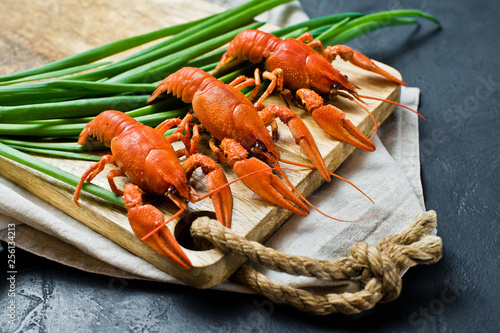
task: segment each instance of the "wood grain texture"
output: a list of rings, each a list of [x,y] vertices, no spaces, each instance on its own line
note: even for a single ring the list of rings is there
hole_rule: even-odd
[[[209,3],[198,0],[183,1],[179,0],[147,0],[143,1],[121,0],[2,0],[0,7],[2,12],[0,23],[0,50],[10,50],[0,55],[0,74],[8,73],[28,68],[78,53],[107,43],[145,33],[158,29],[198,19],[218,12],[222,9]],[[120,59],[128,53],[123,53],[109,59]]]
[[[4,73],[31,67],[26,63],[17,63],[17,53],[41,63],[63,57],[111,41],[204,16],[217,11],[216,7],[200,1],[192,1],[186,4],[182,1],[157,2],[153,1],[134,2],[126,1],[131,6],[124,6],[122,1],[73,1],[53,2],[55,7],[50,7],[51,0],[40,3],[38,9],[25,5],[30,10],[22,17],[14,14],[0,24],[0,41],[11,43],[16,51],[0,69]],[[18,184],[121,246],[188,284],[200,288],[209,288],[225,280],[243,263],[243,259],[230,255],[226,255],[214,249],[201,251],[185,249],[193,264],[193,269],[184,270],[152,251],[136,238],[128,223],[125,210],[111,205],[91,195],[83,193],[80,200],[82,208],[77,207],[72,200],[74,188],[9,160],[0,157],[0,174]],[[243,183],[238,182],[231,186],[234,196],[233,229],[237,234],[263,243],[291,215],[289,211],[270,205],[246,188]],[[377,75],[366,72],[340,60],[333,62],[335,66],[355,84],[359,86],[362,94],[395,100],[399,99],[400,87]],[[316,125],[310,116],[304,110],[293,108],[304,120],[315,137],[320,151],[329,169],[334,171],[356,148],[332,139]],[[374,131],[373,122],[363,109],[349,101],[336,98],[330,102],[346,112],[348,118],[366,135]],[[295,167],[299,172],[288,172],[289,180],[306,196],[311,195],[323,181],[318,172]],[[279,123],[280,140],[277,144],[283,158],[308,163],[307,159],[295,143],[286,126]],[[59,159],[38,156],[42,159],[79,177],[92,162]],[[368,107],[379,123],[383,122],[394,109],[394,105],[378,102],[369,102]],[[26,22],[26,15],[41,16],[51,10],[48,16],[54,18],[54,11],[66,17],[57,22],[48,18],[46,25],[34,20]],[[211,200],[204,200],[195,204],[189,204],[190,215],[196,212],[213,212]],[[184,217],[168,225],[177,236],[188,230],[188,220]],[[204,177],[200,172],[195,172],[192,183],[196,191],[201,195],[205,192]],[[173,204],[158,200],[153,203],[163,210],[167,217],[177,211]],[[92,183],[109,188],[105,175],[114,166],[108,166]],[[213,157],[207,146],[208,136],[203,136],[199,150]],[[5,4],[14,10],[24,2],[7,0]],[[265,104],[281,104],[281,98],[272,95]],[[69,12],[79,12],[78,19],[72,20],[67,18]],[[236,177],[231,170],[223,167],[230,181]],[[399,73],[390,67],[379,65],[399,78]],[[144,16],[150,12],[161,20]],[[128,180],[120,179],[117,183],[121,187]]]

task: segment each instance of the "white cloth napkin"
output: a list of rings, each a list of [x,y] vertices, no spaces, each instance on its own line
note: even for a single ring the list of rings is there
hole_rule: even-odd
[[[351,223],[329,220],[313,210],[308,217],[293,216],[264,244],[283,252],[304,255],[315,258],[332,259],[348,255],[348,247],[362,240],[375,245],[379,239],[390,234],[398,233],[407,227],[415,215],[424,210],[419,170],[418,119],[415,114],[398,107],[394,113],[379,129],[379,133],[374,140],[377,150],[371,153],[357,149],[336,172],[340,175],[352,181],[375,201],[375,206],[347,183],[336,180],[324,184],[310,198],[311,202],[324,212],[337,218],[353,220],[375,214],[377,217]],[[131,253],[42,200],[0,176],[0,239],[7,241],[7,227],[9,223],[16,223],[16,246],[35,254],[81,270],[123,278],[137,278],[176,283],[178,281],[149,263]],[[416,110],[418,106],[419,88],[402,88],[401,103]],[[298,285],[312,283],[309,278],[294,278],[281,274],[267,272],[270,278],[278,282]],[[217,289],[244,291],[230,282],[225,282]]]
[[[314,258],[333,259],[347,255],[350,246],[363,240],[373,244],[386,235],[397,233],[406,228],[416,214],[424,210],[424,206],[420,178],[418,135],[418,117],[405,109],[398,108],[380,129],[374,142],[378,148],[373,154],[357,149],[336,172],[357,185],[375,201],[375,206],[348,184],[337,180],[325,184],[309,199],[322,211],[337,218],[355,220],[374,214],[378,216],[354,223],[338,222],[327,219],[313,210],[307,218],[293,216],[264,244],[280,251],[309,256]],[[0,176],[0,239],[7,241],[7,226],[12,223],[16,224],[16,246],[45,258],[82,270],[122,278],[136,278],[175,283],[181,283],[149,263],[131,253],[13,183]],[[297,1],[285,7],[279,7],[260,18],[275,25],[282,26],[307,19]],[[263,270],[273,281],[296,286],[318,286],[320,282],[305,278],[292,277]],[[418,106],[419,88],[402,88],[401,103],[416,110]],[[225,282],[216,289],[246,292],[247,290],[229,282]],[[216,3],[224,0],[211,0]]]

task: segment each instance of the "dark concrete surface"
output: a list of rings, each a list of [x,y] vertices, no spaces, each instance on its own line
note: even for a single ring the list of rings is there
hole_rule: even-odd
[[[497,274],[499,266],[500,162],[499,129],[500,125],[499,96],[500,85],[499,28],[500,6],[498,1],[361,1],[301,0],[306,12],[313,17],[335,12],[356,11],[368,13],[387,9],[416,8],[432,13],[442,21],[442,30],[426,20],[420,26],[398,27],[381,30],[349,43],[369,56],[397,68],[410,86],[421,88],[421,103],[420,110],[428,119],[420,127],[422,175],[426,206],[438,212],[438,228],[444,244],[444,257],[439,263],[410,269],[403,278],[403,291],[396,301],[379,305],[374,309],[358,315],[333,315],[321,317],[303,313],[282,305],[273,304],[255,295],[244,295],[141,281],[122,280],[86,273],[57,264],[18,250],[16,259],[17,269],[17,330],[33,332],[176,332],[181,331],[276,332],[369,331],[394,332],[499,332],[499,286]],[[13,327],[6,326],[7,276],[7,253],[0,252],[2,313],[0,332],[11,332]]]

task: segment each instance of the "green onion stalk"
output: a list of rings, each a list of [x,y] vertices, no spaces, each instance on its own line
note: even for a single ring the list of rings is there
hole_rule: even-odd
[[[110,43],[36,68],[0,76],[0,155],[44,173],[73,186],[78,183],[79,178],[61,170],[37,158],[36,154],[51,155],[66,159],[99,160],[99,156],[87,153],[90,147],[91,152],[108,149],[101,144],[92,143],[81,147],[76,143],[78,135],[88,122],[104,110],[112,109],[121,110],[149,126],[155,126],[166,119],[184,117],[190,108],[177,98],[163,97],[153,104],[147,104],[147,99],[164,77],[185,66],[198,67],[211,73],[226,49],[222,47],[243,30],[259,28],[263,23],[253,21],[254,16],[292,0],[252,0],[239,7],[195,21],[177,25]],[[295,38],[307,31],[326,45],[342,44],[379,28],[419,23],[415,18],[424,18],[439,24],[438,20],[430,14],[416,10],[396,10],[365,15],[353,12],[335,14],[313,19],[273,31],[276,36],[283,38]],[[227,84],[239,75],[251,76],[256,65],[235,62],[214,75]],[[124,202],[112,192],[91,184],[85,184],[84,190],[122,207]],[[153,41],[158,41],[151,46],[115,62],[101,61],[105,58]],[[164,135],[169,135],[176,129],[171,129]]]
[[[65,183],[76,187],[81,178],[62,170],[42,160],[13,148],[0,142],[0,156],[4,157],[50,176]],[[83,190],[118,206],[124,207],[123,199],[112,192],[103,188],[90,183],[84,183]]]

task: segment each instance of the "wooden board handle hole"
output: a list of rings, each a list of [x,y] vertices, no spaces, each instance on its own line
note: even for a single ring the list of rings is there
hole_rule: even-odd
[[[179,220],[174,229],[174,236],[177,240],[180,245],[190,250],[197,251],[205,251],[213,249],[214,247],[212,243],[205,239],[195,239],[191,236],[190,231],[191,226],[194,221],[199,217],[206,216],[212,219],[216,219],[215,213],[211,211],[195,211],[193,212],[188,212]]]

